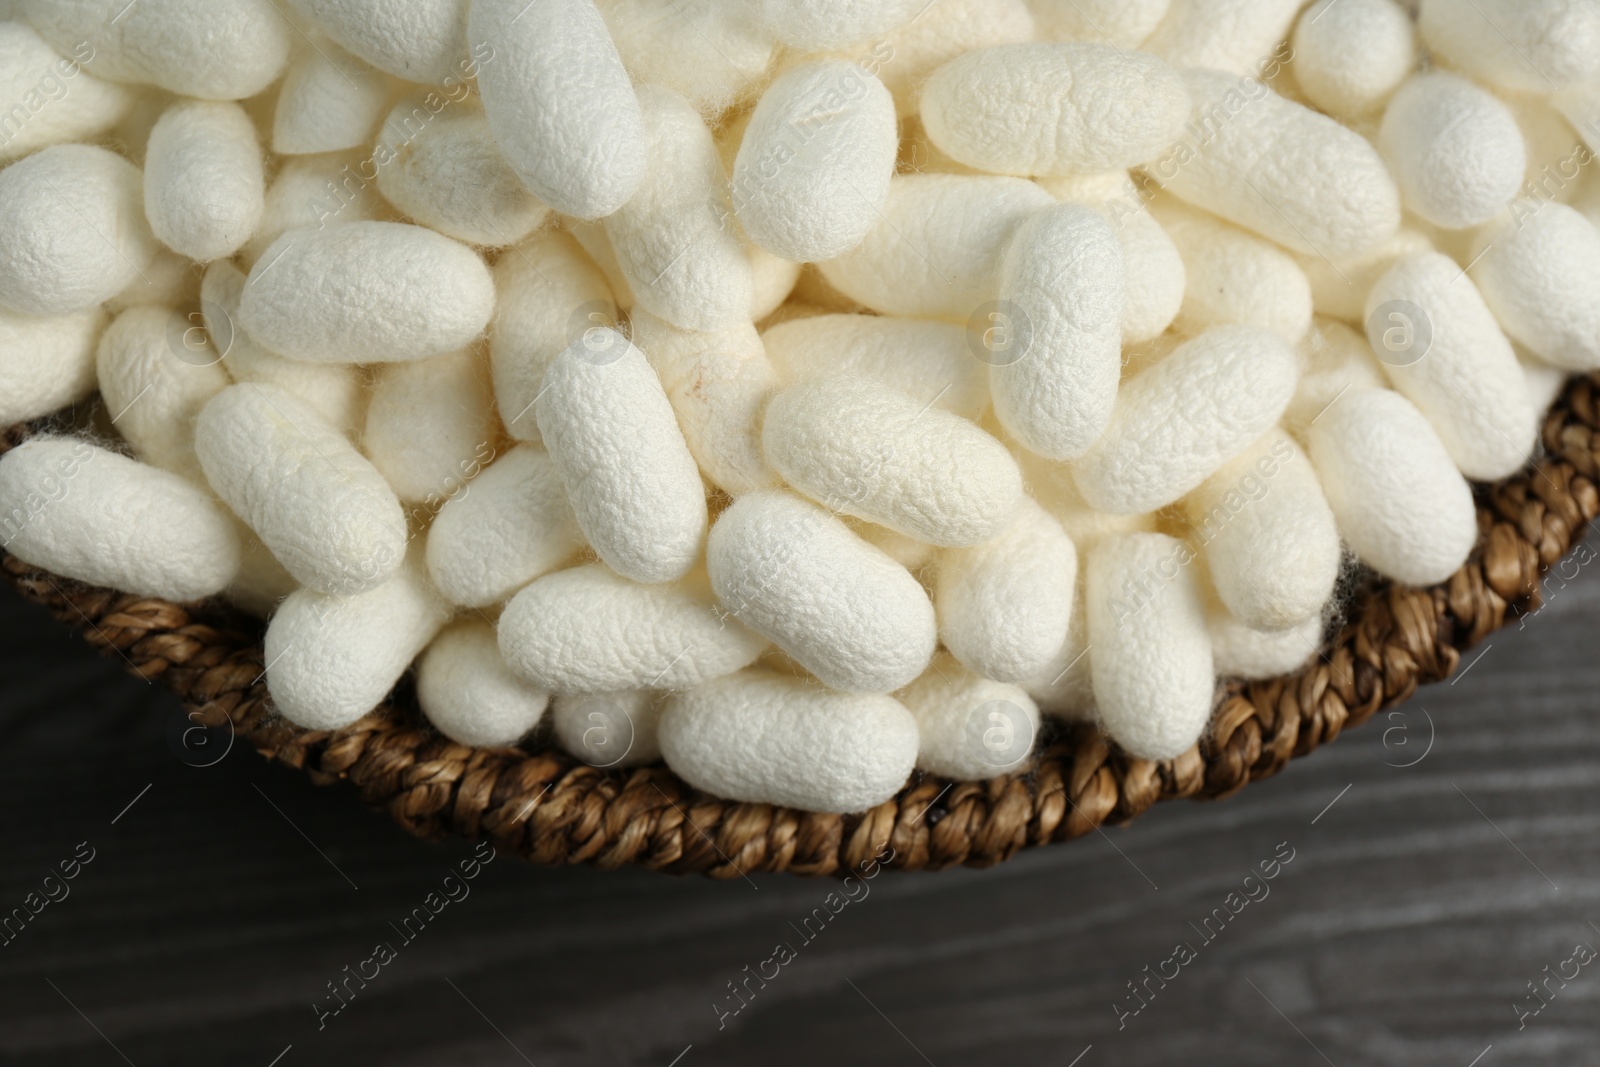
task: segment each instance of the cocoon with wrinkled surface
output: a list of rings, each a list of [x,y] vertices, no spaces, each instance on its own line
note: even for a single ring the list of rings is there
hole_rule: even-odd
[[[542,388],[546,369],[568,346],[590,329],[617,324],[617,308],[604,276],[568,233],[556,231],[539,233],[501,257],[495,267],[496,311],[490,331],[490,355],[495,398],[504,426],[518,440],[539,441],[534,402]]]
[[[30,421],[88,398],[96,389],[95,357],[99,338],[107,323],[106,314],[97,308],[66,315],[38,317],[0,310],[0,426]]]
[[[544,452],[530,445],[519,445],[498,459],[472,482],[468,491],[451,496],[443,505],[429,530],[426,553],[429,574],[443,596],[453,604],[483,608],[504,601],[522,587],[570,559],[583,544],[555,466]]]
[[[1290,628],[1320,614],[1332,595],[1340,569],[1341,547],[1335,519],[1308,459],[1285,431],[1274,428],[1210,477],[1185,503],[1196,542],[1202,547],[1218,597],[1243,624],[1253,629],[1276,631]]]
[[[1140,759],[1163,760],[1176,758],[1198,742],[1209,722],[1215,689],[1212,652],[1206,628],[1201,586],[1194,571],[1192,552],[1179,541],[1157,532],[1109,536],[1087,552],[1085,599],[1093,687],[1101,726],[1128,753]]]
[[[470,619],[455,623],[438,634],[416,663],[417,702],[430,722],[445,736],[463,745],[498,747],[515,745],[538,724],[551,700],[549,694],[525,682],[510,671],[501,657],[494,628],[485,621]]]
[[[1481,225],[1506,206],[1521,187],[1528,160],[1525,145],[1515,117],[1504,104],[1466,79],[1440,70],[1413,75],[1394,95],[1384,113],[1377,143],[1401,190],[1404,206],[1429,221],[1446,229],[1463,229]]]
[[[1200,68],[1237,75],[1258,75],[1272,51],[1287,35],[1303,0],[1181,0],[1172,4],[1165,18],[1140,46],[1180,70]]]
[[[96,371],[100,392],[116,429],[142,459],[155,466],[198,480],[200,473],[194,450],[194,421],[205,404],[231,384],[216,352],[207,344],[188,349],[180,343],[188,323],[173,309],[146,305],[125,311],[113,321],[101,337],[96,356]]]
[[[841,376],[808,380],[780,392],[768,406],[762,438],[768,461],[787,483],[833,510],[878,523],[934,545],[957,546],[977,544],[997,534],[1017,511],[1022,495],[1021,475],[1005,447],[971,423],[948,412],[932,408],[866,377]]]
[[[178,476],[69,437],[40,436],[28,439],[0,458],[0,547],[30,565],[95,586],[183,603],[199,600],[219,592],[232,581],[240,565],[240,543],[232,520],[201,488]]]
[[[794,262],[833,259],[856,247],[878,223],[893,175],[897,148],[897,128],[893,98],[881,82],[859,64],[838,60],[800,66],[779,76],[763,94],[747,126],[732,170],[732,203],[740,223],[754,242]]]
[[[1238,79],[1211,70],[1187,70],[1182,75],[1196,106],[1186,137],[1150,169],[1150,174],[1172,194],[1294,250],[1338,260],[1362,254],[1395,234],[1401,219],[1399,192],[1376,150],[1364,138],[1330,118],[1278,96],[1258,82]]]
[[[753,275],[750,263],[729,216],[727,180],[709,130],[694,107],[684,97],[657,86],[644,86],[638,92],[647,143],[648,173],[636,194],[604,221],[606,233],[638,306],[680,328],[708,332],[748,322],[753,300]]]
[[[389,580],[360,592],[332,596],[304,587],[284,600],[267,627],[264,642],[267,686],[274,706],[290,722],[309,730],[337,730],[349,725],[376,708],[448,620],[449,611],[428,583],[419,562],[412,558]]]
[[[934,608],[917,580],[885,554],[860,539],[837,518],[785,491],[765,490],[744,495],[717,519],[707,545],[707,567],[716,597],[733,617],[771,640],[830,687],[861,692],[888,692],[909,683],[926,667],[937,643]]]
[[[1416,32],[1410,16],[1395,0],[1316,0],[1301,13],[1292,36],[1294,79],[1309,100],[1320,109],[1342,119],[1356,119],[1379,108],[1414,69],[1417,56]]]
[[[391,81],[329,40],[318,40],[290,65],[279,92],[274,114],[271,145],[274,152],[285,156],[350,150],[371,142],[384,115],[392,92]]]
[[[768,328],[761,336],[768,356],[783,382],[792,383],[813,378],[850,374],[868,377],[915,399],[925,399],[966,419],[977,419],[990,402],[986,365],[974,357],[966,330],[956,325],[937,321],[842,313],[793,320]]]
[[[255,533],[296,579],[320,593],[354,595],[388,582],[403,564],[408,534],[398,499],[378,472],[343,435],[308,404],[278,386],[251,383],[232,386],[217,395],[201,413],[195,424],[195,448],[210,487]]]
[[[487,118],[479,111],[458,106],[435,115],[411,98],[391,111],[380,140],[394,151],[395,159],[377,171],[376,186],[385,198],[407,216],[448,236],[473,245],[500,247],[517,243],[540,226],[550,214],[547,206],[529,192],[495,143]]]
[[[467,350],[428,359],[384,366],[376,373],[370,394],[362,440],[364,452],[403,502],[436,503],[461,490],[493,453],[495,433],[493,400],[487,367],[477,350]]]
[[[254,125],[241,107],[231,103],[194,101],[175,104],[165,112],[152,131],[146,152],[144,195],[146,215],[154,235],[173,250],[202,263],[229,257],[241,248],[257,229],[264,211],[265,183],[261,151]]]
[[[1094,508],[1118,514],[1136,514],[1156,510],[1181,498],[1276,423],[1292,397],[1299,368],[1294,351],[1278,336],[1251,326],[1220,327],[1182,345],[1165,359],[1124,384],[1104,437],[1074,467],[1075,481],[1085,500]]]
[[[439,83],[458,70],[467,53],[468,0],[288,0],[295,9],[343,47],[373,65],[407,81]],[[473,41],[498,44],[498,38],[475,35]]]
[[[23,0],[23,14],[36,30],[59,51],[69,54],[85,43],[94,51],[94,76],[112,81],[151,84],[179,95],[216,100],[236,100],[256,95],[274,82],[287,64],[293,29],[271,0],[233,0],[222,6],[211,0],[143,0],[131,5],[125,0]]]
[[[349,436],[355,432],[366,401],[366,392],[354,365],[311,363],[287,359],[263,348],[239,326],[239,304],[248,278],[228,260],[210,263],[201,284],[200,303],[205,337],[220,356],[222,366],[236,383],[253,382],[280,386],[311,406],[333,426]],[[190,338],[192,330],[183,335]]]
[[[1582,82],[1600,80],[1600,10],[1584,0],[1423,0],[1419,16],[1420,35],[1433,51],[1475,77],[1505,89],[1546,94]]]
[[[976,675],[948,656],[941,656],[934,666],[896,696],[916,720],[919,742],[917,765],[921,770],[960,781],[982,780],[1017,771],[1029,759],[1039,725],[1039,708],[1022,688]]]
[[[541,437],[563,481],[580,528],[601,559],[621,575],[645,583],[674,581],[686,574],[697,559],[708,521],[704,484],[657,375],[637,348],[613,330],[597,329],[573,342],[550,366],[536,408]]]
[[[483,331],[494,311],[494,286],[488,268],[473,250],[422,227],[386,222],[352,222],[315,231],[292,229],[268,247],[252,269],[240,303],[240,323],[256,340],[283,356],[310,361],[341,363],[393,362],[427,358],[465,347]]]
[[[1360,558],[1389,579],[1422,587],[1446,580],[1464,564],[1477,539],[1477,518],[1471,492],[1433,428],[1410,401],[1390,390],[1376,389],[1348,392],[1307,430],[1308,451],[1344,539]]]
[[[928,0],[758,0],[765,27],[781,42],[797,53],[829,51],[847,48],[883,34],[914,19],[925,7]]]
[[[0,171],[0,306],[33,315],[63,314],[86,310],[112,298],[136,282],[153,260],[159,247],[144,217],[142,174],[131,163],[103,148],[76,144],[50,146]]]
[[[90,139],[108,130],[124,116],[133,101],[133,93],[125,87],[100,80],[84,70],[83,63],[94,55],[87,47],[76,47],[60,55],[31,28],[20,22],[0,22],[0,99],[7,102],[6,120],[0,145],[0,162],[7,162],[48,145]]]
[[[918,752],[918,730],[910,711],[890,696],[830,692],[768,671],[751,669],[671,696],[660,724],[660,745],[668,766],[692,786],[728,800],[789,806],[816,812],[855,812],[871,808],[893,797],[913,770]]]
[[[667,695],[659,690],[635,689],[582,696],[560,696],[553,699],[551,711],[553,733],[558,743],[570,754],[593,766],[622,768],[647,765],[660,759],[659,726]]]
[[[973,50],[945,64],[928,77],[920,97],[920,115],[930,141],[956,161],[987,171],[1024,176],[1093,173],[1126,168],[1151,160],[1174,142],[1189,118],[1190,97],[1178,73],[1153,56],[1096,43],[1022,43]]]
[[[964,324],[997,296],[997,270],[1007,242],[1024,218],[1053,204],[1053,197],[1034,183],[1011,177],[928,174],[896,175],[879,222],[856,249],[818,266],[827,282],[850,298],[884,314],[918,318],[948,319]]]
[[[471,41],[492,42],[496,56],[479,70],[478,83],[490,125],[503,153],[530,190],[559,212],[588,220],[612,214],[634,194],[646,175],[646,142],[638,100],[603,20],[590,0],[473,0],[468,31]]]
[[[1031,0],[1030,6],[1041,39],[1077,41],[1099,41],[1125,49],[1137,49],[1161,22],[1171,6],[1171,0]]]
[[[1093,210],[1076,204],[1062,204],[1041,212],[1020,226],[1003,259],[1000,280],[1000,311],[1011,331],[1004,344],[990,351],[989,378],[995,413],[1004,429],[1026,447],[1046,457],[1062,460],[1078,458],[1097,440],[1112,415],[1121,369],[1122,330],[1126,288],[1121,246],[1106,221]]]
[[[1571,371],[1585,372],[1600,368],[1600,231],[1578,211],[1563,204],[1523,200],[1513,203],[1510,215],[1483,229],[1475,239],[1472,278],[1498,321],[1512,337],[1545,361]]]
[[[752,3],[727,3],[722,0],[678,0],[665,8],[655,0],[596,0],[623,63],[635,83],[662,85],[683,95],[709,120],[747,94],[762,79],[773,56],[776,42],[761,21],[759,5]]]
[[[978,674],[997,681],[1021,684],[1043,672],[1068,638],[1079,558],[1074,544],[1056,520],[1031,498],[1026,497],[1013,522],[993,539],[975,547],[947,550],[939,558],[934,597],[942,642],[960,662]]]
[[[631,316],[633,339],[657,373],[675,413],[686,442],[700,468],[714,485],[732,495],[778,484],[778,477],[766,463],[761,444],[761,421],[766,404],[781,385],[753,325],[747,322],[716,332],[700,333],[679,329],[641,309]]]
[[[501,652],[515,673],[543,689],[559,695],[590,694],[637,688],[680,689],[719,677],[750,665],[769,643],[719,612],[702,577],[671,585],[641,585],[593,563],[543,576],[514,596],[501,615],[498,628]]]
[[[1218,325],[1240,324],[1269,329],[1293,345],[1300,341],[1312,325],[1312,295],[1309,281],[1292,256],[1274,244],[1169,197],[1160,198],[1152,210],[1182,257],[1186,275],[1191,281],[1184,291],[1182,306],[1172,325],[1179,333],[1192,336]]]
[[[1368,297],[1368,337],[1392,386],[1415,404],[1429,420],[1461,472],[1472,479],[1491,480],[1506,477],[1522,467],[1531,454],[1537,435],[1536,421],[1513,350],[1478,291],[1453,260],[1436,252],[1401,258],[1377,283]],[[1422,310],[1422,319],[1409,326],[1382,309],[1393,301],[1405,301]],[[1390,338],[1405,346],[1399,351],[1386,350]],[[1424,349],[1424,334],[1432,334]]]

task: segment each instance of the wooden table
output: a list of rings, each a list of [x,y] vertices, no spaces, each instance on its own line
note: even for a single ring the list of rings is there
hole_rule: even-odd
[[[322,789],[240,747],[207,768],[183,763],[171,738],[186,726],[172,697],[129,676],[9,592],[0,594],[0,910],[55,896],[0,949],[0,1062],[9,1065],[571,1065],[1118,1065],[1600,1065],[1600,960],[1579,963],[1600,938],[1600,575],[1582,573],[1544,608],[1466,659],[1462,675],[1225,803],[1169,804],[1127,828],[1024,855],[994,870],[879,877],[836,913],[805,923],[836,884],[773,876],[719,883],[634,871],[544,870],[501,856],[468,880],[446,881],[472,847],[417,843],[341,789]],[[1247,875],[1291,850],[1270,881]],[[787,965],[766,964],[780,941],[795,951]],[[44,880],[65,861],[76,878]]]

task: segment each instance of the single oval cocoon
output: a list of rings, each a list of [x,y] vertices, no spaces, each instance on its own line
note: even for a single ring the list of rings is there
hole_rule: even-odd
[[[231,0],[223,5],[211,0],[143,0],[131,5],[124,0],[21,0],[25,19],[60,52],[72,53],[87,44],[96,76],[114,81],[154,85],[178,95],[215,100],[239,100],[257,95],[278,78],[288,60],[293,29],[273,0]]]
[[[640,582],[669,582],[685,576],[698,557],[708,522],[704,483],[658,377],[641,352],[613,329],[596,328],[572,343],[549,367],[536,408],[540,434],[565,486],[580,528],[601,559],[619,574]]]
[[[1479,536],[1473,496],[1430,423],[1411,402],[1390,389],[1351,390],[1306,430],[1308,450],[1341,533],[1358,557],[1387,578],[1410,585],[1425,586],[1445,581],[1465,563]]]
[[[409,82],[442,83],[454,73],[470,75],[470,64],[463,68],[467,53],[468,0],[288,0],[297,11],[348,50],[373,65]],[[481,43],[473,54],[486,62],[499,38],[474,36]]]
[[[1195,542],[1202,548],[1219,598],[1243,624],[1255,630],[1278,631],[1291,628],[1320,615],[1332,596],[1339,571],[1342,551],[1336,523],[1311,464],[1288,434],[1276,427],[1212,475],[1185,503]]]
[[[435,506],[459,491],[493,455],[496,430],[488,369],[478,350],[465,350],[429,359],[384,366],[377,371],[370,393],[362,442],[364,452],[403,502]]]
[[[678,0],[668,14],[656,0],[597,0],[597,4],[625,67],[636,85],[653,84],[669,88],[685,96],[707,120],[718,116],[759,83],[770,64],[777,44],[762,22],[759,5],[752,3],[727,4],[721,0]]]
[[[855,249],[818,267],[829,284],[854,300],[884,314],[915,318],[948,319],[965,324],[996,297],[1000,261],[1007,243],[1022,220],[1054,203],[1053,197],[1035,183],[1013,177],[934,174],[908,174],[894,177],[879,223]]]
[[[931,544],[947,546],[975,545],[997,534],[1015,514],[1023,494],[1020,471],[1004,446],[967,420],[920,402],[868,378],[855,375],[806,380],[779,393],[768,405],[762,439],[768,461],[788,484],[832,510],[872,521]]]
[[[291,230],[274,242],[254,265],[240,302],[240,324],[263,345],[286,357],[316,362],[349,363],[393,362],[428,358],[465,347],[481,334],[493,314],[495,296],[492,278],[482,259],[467,247],[422,227],[390,222],[351,222],[318,230]]]
[[[481,65],[477,79],[488,119],[501,150],[528,188],[559,212],[587,220],[607,216],[627,202],[645,178],[647,144],[638,100],[603,20],[590,0],[473,0],[469,25],[470,40],[492,43],[494,59]]]
[[[828,686],[860,692],[888,692],[906,685],[926,668],[936,645],[934,608],[917,580],[886,554],[866,543],[834,516],[782,490],[761,490],[741,497],[719,517],[708,540],[707,567],[716,597],[736,619],[772,640]]]
[[[1577,210],[1557,202],[1516,200],[1510,215],[1483,229],[1475,239],[1472,277],[1492,312],[1508,334],[1545,361],[1567,370],[1585,372],[1600,368],[1600,231]]]
[[[659,376],[691,453],[708,479],[731,496],[777,484],[778,479],[765,460],[761,443],[761,420],[768,401],[780,387],[777,375],[767,357],[760,337],[749,321],[720,331],[700,333],[680,329],[639,308],[630,316],[633,338]]]
[[[1537,423],[1513,349],[1475,286],[1452,259],[1440,253],[1424,253],[1401,258],[1378,281],[1367,298],[1368,338],[1391,383],[1426,415],[1461,472],[1471,479],[1494,480],[1509,476],[1526,463],[1537,441]]]
[[[254,234],[264,212],[265,186],[262,157],[254,124],[239,104],[189,100],[170,106],[151,132],[146,154],[144,195],[146,215],[154,235],[174,251],[200,262],[229,258]]]
[[[909,778],[918,754],[918,728],[910,712],[890,696],[832,692],[765,670],[748,670],[671,696],[660,722],[660,745],[668,766],[692,786],[725,800],[782,805],[806,811],[847,813],[866,810],[891,799]]]
[[[604,275],[566,231],[547,231],[536,234],[499,259],[493,272],[497,296],[495,317],[490,330],[490,356],[495,398],[506,430],[520,441],[540,440],[534,407],[548,367],[564,349],[591,329],[617,325],[617,308]]]
[[[120,85],[105,82],[85,72],[82,65],[94,57],[93,51],[85,42],[64,56],[56,52],[33,29],[18,21],[0,22],[0,99],[12,103],[0,128],[5,137],[0,143],[0,163],[19,158],[47,145],[93,139],[111,128],[125,115],[133,101],[133,92]]]
[[[1600,10],[1587,0],[1422,0],[1418,23],[1423,38],[1431,50],[1476,78],[1505,89],[1545,94],[1579,83],[1600,80]]]
[[[1246,681],[1273,679],[1296,671],[1319,652],[1324,624],[1321,615],[1313,615],[1298,625],[1279,631],[1263,631],[1252,629],[1236,618],[1218,601],[1212,600],[1207,603],[1206,623],[1211,643],[1216,674],[1223,678],[1235,678]]]
[[[8,426],[36,419],[88,398],[96,389],[96,352],[99,339],[107,323],[107,315],[97,307],[67,315],[38,317],[0,310],[0,425]]]
[[[417,701],[427,718],[442,734],[461,745],[499,747],[514,746],[538,724],[550,702],[550,695],[513,675],[501,657],[494,628],[488,622],[473,619],[456,622],[439,633],[416,662]]]
[[[316,41],[291,64],[280,89],[274,113],[271,149],[279,155],[299,155],[350,150],[372,142],[393,93],[391,81],[329,40]]]
[[[353,365],[310,363],[287,359],[263,348],[239,326],[239,304],[248,278],[231,261],[218,260],[208,266],[201,285],[200,303],[203,331],[196,331],[192,325],[183,334],[185,348],[203,337],[217,354],[232,381],[269,384],[281,387],[307,403],[344,434],[353,435],[358,428],[359,416],[366,401],[365,385]]]
[[[1151,209],[1182,256],[1186,275],[1196,281],[1185,289],[1182,306],[1173,324],[1177,332],[1193,337],[1215,326],[1234,324],[1252,325],[1275,333],[1296,345],[1310,329],[1313,309],[1311,285],[1293,256],[1270,242],[1165,195]]]
[[[1066,642],[1071,622],[1074,587],[1078,571],[1077,550],[1061,525],[1032,498],[1025,498],[1014,521],[991,541],[969,548],[947,550],[940,556],[934,598],[942,642],[962,664],[978,674],[997,681],[1021,684],[1042,673]]]
[[[240,545],[234,522],[202,488],[181,477],[69,437],[41,436],[28,439],[0,458],[0,547],[24,562],[67,578],[132,594],[186,603],[214,595],[228,586],[240,568]]]
[[[668,694],[661,691],[648,689],[634,689],[608,693],[556,697],[552,703],[552,731],[556,740],[568,753],[592,766],[624,768],[647,765],[660,759],[659,725]]]
[[[145,462],[197,480],[201,477],[194,450],[194,421],[208,402],[231,384],[218,355],[208,344],[189,348],[181,341],[190,324],[171,308],[143,306],[127,310],[115,319],[101,338],[95,361],[100,390],[117,430]]]
[[[481,608],[506,601],[517,590],[569,560],[583,545],[556,468],[547,455],[530,445],[519,445],[497,460],[472,482],[468,491],[447,499],[429,530],[426,555],[429,574],[445,599],[454,604]]]
[[[403,564],[409,531],[397,497],[370,462],[310,405],[277,386],[250,383],[230,386],[205,406],[195,424],[195,448],[211,488],[246,523],[297,580],[320,593],[346,595],[364,592],[387,582]]]
[[[499,643],[504,659],[519,676],[554,694],[591,694],[638,688],[678,689],[704,682],[749,666],[769,644],[718,610],[702,577],[670,585],[644,585],[632,582],[595,563],[544,575],[513,597],[499,619]]]
[[[1172,354],[1124,384],[1104,436],[1073,467],[1076,484],[1086,501],[1097,510],[1128,515],[1150,512],[1179,500],[1276,423],[1294,394],[1299,364],[1293,349],[1278,336],[1252,326],[1219,327],[1178,347]]]
[[[638,306],[680,328],[708,332],[748,323],[753,299],[753,272],[742,242],[729,220],[727,179],[710,132],[694,107],[680,95],[658,86],[644,86],[638,91],[647,144],[648,174],[636,194],[604,221],[604,229]]]
[[[956,161],[985,171],[1026,176],[1095,173],[1132,167],[1154,158],[1177,139],[1190,116],[1191,101],[1179,74],[1155,56],[1092,43],[1017,43],[973,50],[943,65],[926,80],[920,99],[920,117],[931,142]]]
[[[1182,75],[1196,106],[1185,137],[1147,170],[1168,192],[1293,250],[1339,259],[1357,256],[1394,235],[1401,220],[1400,195],[1379,154],[1366,139],[1332,119],[1279,96],[1258,81],[1245,81],[1214,70],[1188,70]]]
[[[481,112],[459,106],[436,114],[412,97],[391,111],[382,131],[380,152],[393,153],[393,159],[377,171],[376,185],[391,204],[419,223],[460,241],[489,248],[519,243],[547,219],[550,209],[527,190],[496,144],[487,119]]]
[[[1101,41],[1125,49],[1137,49],[1160,23],[1169,10],[1172,0],[1031,0],[1030,6],[1040,39],[1064,41]]]
[[[1157,532],[1109,536],[1087,552],[1085,597],[1093,689],[1102,728],[1129,754],[1139,759],[1168,760],[1182,755],[1198,741],[1209,723],[1214,698],[1215,678],[1201,586],[1193,568],[1194,552],[1181,542]]]
[[[1111,417],[1121,371],[1122,327],[1126,288],[1121,246],[1108,223],[1092,209],[1075,204],[1062,204],[1041,212],[1019,226],[1003,260],[997,315],[1010,331],[1002,344],[985,349],[996,418],[1017,441],[1038,454],[1058,460],[1076,459],[1097,441]]]
[[[1292,39],[1294,77],[1301,90],[1316,107],[1341,119],[1355,119],[1379,108],[1415,68],[1417,55],[1416,32],[1410,15],[1394,0],[1317,0],[1306,8],[1296,25]]]
[[[989,403],[987,366],[973,355],[966,330],[951,323],[860,314],[835,313],[788,321],[769,328],[761,336],[768,356],[782,381],[790,384],[813,378],[850,374],[869,377],[913,398],[926,397],[935,405],[975,422]]]
[[[980,781],[1019,770],[1030,758],[1039,726],[1039,708],[1023,689],[976,675],[950,657],[941,655],[934,666],[896,696],[916,720],[919,739],[918,768],[957,781]]]
[[[111,299],[136,282],[155,257],[159,247],[144,218],[142,172],[106,148],[75,144],[51,146],[0,170],[0,306],[33,315],[56,315],[86,310]]]
[[[926,9],[927,0],[758,0],[765,26],[779,41],[798,54],[839,50],[863,43],[911,21]]]
[[[859,64],[839,59],[799,66],[778,76],[762,95],[744,133],[732,171],[732,202],[740,223],[754,242],[794,262],[833,259],[856,247],[879,222],[895,168],[898,139],[894,99],[878,79]]]
[[[1463,78],[1440,70],[1413,75],[1394,95],[1384,114],[1377,143],[1400,188],[1405,206],[1428,221],[1447,229],[1464,229],[1481,225],[1503,209],[1521,187],[1528,160],[1522,135],[1512,112],[1492,95]]]
[[[1287,36],[1303,0],[1181,0],[1172,4],[1165,18],[1139,47],[1182,71],[1199,68],[1236,75],[1266,77],[1275,59],[1281,62],[1285,57],[1283,51],[1274,51]]]
[[[411,558],[387,581],[360,592],[332,596],[303,587],[286,598],[266,628],[263,651],[269,693],[277,710],[292,723],[309,730],[337,730],[349,725],[376,708],[449,619],[449,609],[431,588],[417,559]]]

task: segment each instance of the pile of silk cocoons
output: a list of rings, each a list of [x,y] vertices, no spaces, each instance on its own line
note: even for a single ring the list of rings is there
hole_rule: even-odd
[[[266,621],[262,666],[274,711],[304,729],[338,731],[378,708],[408,675],[428,721],[462,746],[558,745],[595,767],[666,766],[709,795],[820,812],[858,812],[891,799],[917,770],[965,781],[1024,771],[1047,719],[1096,724],[1133,759],[1174,760],[1201,742],[1224,682],[1281,676],[1315,660],[1361,574],[1424,587],[1455,574],[1479,538],[1472,488],[1526,467],[1565,375],[1600,369],[1600,190],[1588,166],[1600,144],[1600,0],[729,0],[0,0],[0,327],[0,425],[39,424],[0,461],[0,531],[6,552],[56,575],[142,597],[231,604]]]

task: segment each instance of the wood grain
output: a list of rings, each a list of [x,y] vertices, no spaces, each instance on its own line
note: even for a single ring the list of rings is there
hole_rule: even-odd
[[[499,857],[406,943],[395,928],[471,854],[470,844],[422,845],[339,790],[323,790],[240,747],[209,768],[185,765],[169,737],[186,726],[172,697],[103,659],[8,591],[0,595],[0,913],[19,906],[85,840],[96,857],[0,951],[0,1062],[19,1067],[48,1064],[334,1064],[587,1065],[900,1064],[1158,1064],[1473,1064],[1600,1064],[1600,961],[1584,968],[1519,1032],[1516,1005],[1532,1006],[1528,986],[1564,964],[1580,941],[1600,948],[1600,656],[1600,578],[1584,569],[1536,616],[1493,636],[1454,684],[1436,686],[1273,779],[1222,803],[1164,805],[1129,827],[1023,855],[994,870],[879,876],[833,915],[823,901],[837,884],[769,876],[718,883],[634,871],[544,870]],[[1197,928],[1285,841],[1295,857],[1208,942]],[[314,1004],[334,1005],[326,985],[367,959],[384,940],[396,955],[319,1030]],[[1182,941],[1195,955],[1135,1016],[1127,984],[1162,966]],[[727,984],[761,968],[782,941],[795,955],[736,1015]]]

